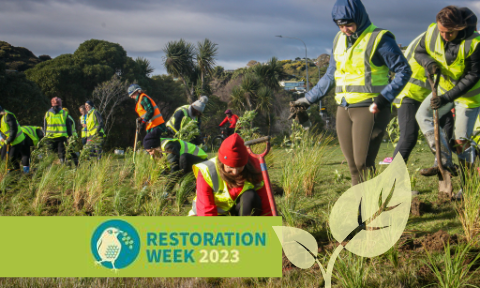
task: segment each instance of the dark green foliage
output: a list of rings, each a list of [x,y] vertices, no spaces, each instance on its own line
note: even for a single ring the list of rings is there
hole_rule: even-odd
[[[5,71],[5,63],[0,62],[0,105],[15,114],[20,124],[25,125],[32,125],[43,126],[43,118],[49,106],[49,101],[42,93],[38,86],[33,82],[27,79],[23,72],[7,73]]]
[[[49,60],[50,56],[46,55],[42,55],[38,58],[29,50],[25,48],[21,47],[15,47],[4,41],[0,41],[0,61],[6,62],[6,68],[2,69],[16,70],[21,72],[33,67],[43,61]]]

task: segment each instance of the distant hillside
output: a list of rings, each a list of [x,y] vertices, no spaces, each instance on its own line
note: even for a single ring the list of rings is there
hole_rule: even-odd
[[[29,50],[25,48],[21,47],[15,47],[4,41],[0,41],[0,61],[3,61],[6,65],[6,69],[21,71],[24,71],[35,66],[40,63],[51,59],[51,57],[47,55],[42,55],[37,57]]]

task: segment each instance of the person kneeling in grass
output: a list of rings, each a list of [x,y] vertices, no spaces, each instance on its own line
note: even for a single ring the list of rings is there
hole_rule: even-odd
[[[220,215],[243,216],[271,216],[272,214],[258,161],[249,155],[243,139],[236,133],[227,138],[221,145],[218,152],[218,156],[193,166],[193,171],[196,178],[196,197],[193,202],[189,216],[216,216]]]
[[[188,142],[177,139],[165,138],[161,138],[155,133],[148,133],[145,137],[143,143],[145,149],[149,154],[155,158],[160,158],[163,156],[167,156],[167,160],[169,164],[170,172],[171,173],[183,170],[183,175],[192,172],[192,165],[205,161],[209,156],[199,147]]]

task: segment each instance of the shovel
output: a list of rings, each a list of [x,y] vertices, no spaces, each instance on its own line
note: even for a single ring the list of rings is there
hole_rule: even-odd
[[[451,199],[453,196],[453,187],[451,181],[451,175],[449,171],[445,170],[442,164],[441,157],[440,141],[439,118],[437,109],[433,110],[434,127],[434,131],[436,151],[436,155],[439,169],[440,173],[438,174],[439,180],[439,193],[446,193]],[[428,77],[430,84],[432,88],[432,99],[437,98],[437,89],[440,77],[440,73],[437,74],[434,80],[432,74]]]
[[[245,142],[249,154],[255,158],[259,160],[265,187],[269,201],[271,210],[273,216],[277,216],[277,211],[275,202],[271,188],[271,185],[268,173],[266,164],[264,158],[270,150],[270,136],[260,138]],[[256,154],[252,152],[250,146],[256,144],[266,142],[266,148],[264,152],[260,154]]]
[[[133,161],[135,164],[136,153],[137,143],[140,127],[140,125],[138,119],[136,119],[136,130],[134,146],[133,153]]]

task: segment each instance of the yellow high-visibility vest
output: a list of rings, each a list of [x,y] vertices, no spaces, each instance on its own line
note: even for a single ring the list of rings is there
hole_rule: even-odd
[[[415,100],[421,102],[432,92],[426,74],[424,67],[418,63],[415,59],[415,50],[421,40],[423,36],[426,32],[421,34],[410,43],[405,52],[406,59],[407,59],[412,71],[412,75],[409,81],[404,88],[395,99],[393,103],[397,108],[400,108],[404,97],[407,97]]]
[[[45,137],[50,138],[68,137],[66,120],[67,122],[67,112],[63,110],[60,110],[59,112],[55,114],[55,113],[48,111],[47,112],[45,117],[47,124],[46,130],[45,133]]]
[[[23,132],[31,138],[33,142],[34,146],[36,146],[40,139],[39,138],[36,132],[37,129],[41,129],[41,127],[37,126],[22,126],[21,128]]]
[[[165,152],[165,147],[169,142],[176,141],[180,143],[180,147],[181,147],[180,151],[180,155],[187,153],[192,155],[197,156],[203,159],[207,159],[208,158],[208,154],[202,149],[196,145],[193,144],[188,142],[177,139],[165,138],[160,138],[161,142],[161,147]],[[165,157],[167,153],[163,153]]]
[[[201,172],[203,177],[206,182],[212,189],[214,194],[214,198],[215,204],[217,208],[217,213],[220,215],[228,214],[228,212],[235,204],[235,200],[232,199],[227,187],[227,183],[225,183],[221,178],[216,164],[217,158],[216,157],[203,162],[193,165],[193,172],[196,178],[198,177],[198,173]],[[245,191],[253,189],[258,190],[264,186],[264,182],[262,180],[258,185],[254,186],[252,183],[245,181],[244,185],[242,190],[237,197],[240,197]],[[196,196],[192,203],[192,208],[189,213],[189,216],[197,216],[196,200]]]
[[[10,127],[8,123],[6,121],[7,115],[10,114],[14,117],[18,128],[16,136],[13,142],[10,143],[11,147],[12,146],[16,145],[22,142],[25,138],[25,136],[22,130],[20,125],[16,119],[16,117],[13,113],[6,110],[4,110],[5,113],[2,118],[0,122],[0,130],[6,137],[5,141],[6,140],[12,136],[9,132],[10,131]]]
[[[100,132],[104,133],[103,137],[107,137],[106,136],[102,127],[101,129],[100,128],[100,123],[99,125],[98,120],[94,112],[95,112],[95,108],[92,107],[87,116],[87,137],[91,137],[94,136]],[[99,129],[100,129],[100,131],[98,131]]]
[[[335,81],[336,102],[340,105],[343,97],[348,104],[352,104],[377,97],[380,93],[389,83],[389,69],[386,65],[378,67],[372,62],[372,58],[384,34],[390,31],[378,28],[372,24],[365,29],[353,45],[347,50],[347,36],[340,31],[335,38],[334,42],[333,55],[336,62]]]
[[[465,61],[477,48],[480,41],[480,36],[477,32],[461,42],[456,60],[448,66],[445,54],[445,43],[441,36],[436,23],[432,23],[427,30],[425,40],[425,47],[427,52],[436,62],[441,70],[441,78],[439,82],[439,93],[443,94],[455,87],[458,81],[464,75],[465,69]],[[457,98],[455,101],[457,104],[467,108],[473,108],[480,107],[480,80],[466,93],[461,97]]]
[[[190,106],[191,105],[185,105],[176,109],[173,114],[165,126],[170,127],[174,133],[175,133],[179,132],[175,129],[175,119],[174,115],[180,110],[183,112],[184,116],[184,117],[188,117],[190,118],[188,114],[188,110]],[[198,121],[196,117],[191,119],[194,121]],[[181,130],[182,128],[182,124],[180,128]]]

